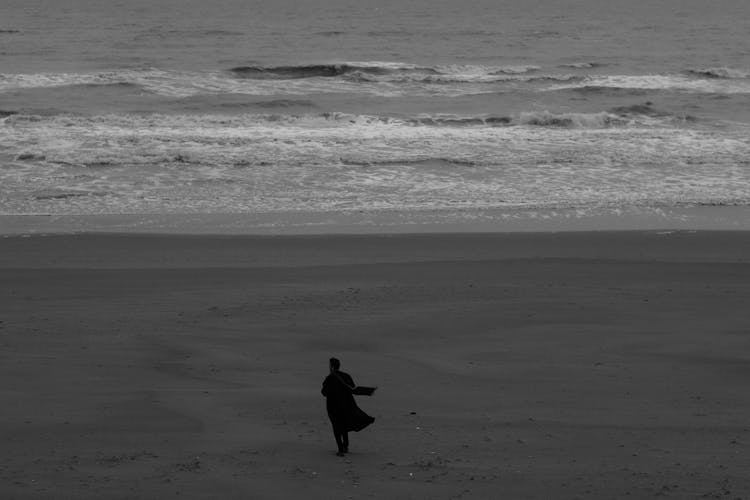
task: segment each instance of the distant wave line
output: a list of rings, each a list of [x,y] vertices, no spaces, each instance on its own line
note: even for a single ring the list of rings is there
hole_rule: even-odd
[[[328,78],[345,76],[354,73],[370,75],[398,75],[407,73],[422,75],[449,75],[457,77],[461,75],[486,76],[509,75],[521,74],[536,71],[540,67],[531,65],[513,66],[450,65],[421,66],[413,64],[396,62],[347,62],[343,63],[278,66],[241,66],[230,68],[228,71],[238,77],[252,79],[294,79],[323,77]]]
[[[586,75],[576,71],[568,74],[546,73],[536,66],[492,66],[470,65],[425,66],[374,61],[372,62],[292,66],[248,66],[232,68],[228,71],[200,72],[174,71],[151,68],[115,70],[95,73],[66,73],[0,74],[0,92],[28,88],[47,88],[73,86],[136,88],[141,91],[172,97],[185,97],[202,94],[299,95],[314,93],[369,93],[379,95],[407,95],[438,91],[447,95],[459,95],[491,92],[503,89],[503,85],[515,85],[519,90],[534,91],[549,91],[570,90],[598,92],[608,88],[612,91],[679,91],[726,94],[739,93],[750,93],[750,72],[728,68],[691,69],[679,74],[647,74],[643,75],[613,74]]]
[[[9,110],[0,112],[5,125],[11,127],[28,127],[40,122],[52,125],[58,121],[61,126],[86,128],[109,127],[128,129],[133,128],[168,128],[175,131],[185,127],[196,126],[241,130],[245,128],[261,126],[318,128],[353,127],[494,128],[499,127],[532,126],[563,128],[659,127],[698,121],[690,115],[677,115],[654,108],[651,101],[627,106],[617,106],[601,112],[574,112],[556,113],[548,111],[524,111],[512,114],[487,114],[466,116],[442,114],[422,114],[411,116],[386,116],[355,114],[335,112],[296,114],[270,113],[247,113],[235,115],[212,114],[115,114],[92,116],[83,116],[63,114],[47,116],[22,114]],[[305,101],[272,100],[247,104],[264,108],[311,107],[313,103]],[[17,158],[22,160],[31,158]]]

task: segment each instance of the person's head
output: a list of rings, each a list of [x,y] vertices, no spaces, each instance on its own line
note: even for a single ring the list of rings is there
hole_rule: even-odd
[[[330,371],[335,371],[339,370],[340,366],[340,361],[336,358],[331,357],[329,361],[329,365]]]

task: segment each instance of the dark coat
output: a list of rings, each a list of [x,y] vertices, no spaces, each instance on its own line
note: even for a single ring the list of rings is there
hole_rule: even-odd
[[[356,405],[354,394],[372,394],[372,389],[357,387],[349,374],[341,371],[335,371],[327,376],[323,383],[321,392],[326,398],[327,411],[333,427],[343,432],[353,431],[358,432],[374,422],[374,418],[368,415]]]

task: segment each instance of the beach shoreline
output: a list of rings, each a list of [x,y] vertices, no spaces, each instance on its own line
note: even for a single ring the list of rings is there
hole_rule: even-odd
[[[9,235],[0,239],[1,344],[0,389],[7,403],[0,417],[0,496],[11,498],[301,498],[493,498],[500,491],[508,498],[617,498],[749,496],[750,483],[747,479],[750,401],[747,391],[747,304],[750,297],[750,231],[596,231],[551,233],[209,236],[144,234]],[[378,420],[369,429],[351,436],[351,454],[338,458],[319,389],[331,355],[339,357],[356,382],[380,387],[373,398],[359,398],[359,405]]]
[[[625,206],[592,209],[574,208],[521,208],[406,210],[356,210],[250,213],[118,214],[12,214],[0,215],[0,235],[31,234],[112,233],[263,235],[328,234],[368,234],[532,232],[638,230],[723,230],[750,231],[750,206],[726,206],[647,207]]]

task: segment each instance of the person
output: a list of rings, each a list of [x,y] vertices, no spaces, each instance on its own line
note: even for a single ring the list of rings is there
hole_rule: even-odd
[[[373,423],[375,419],[367,414],[358,407],[354,399],[354,395],[372,395],[376,388],[356,386],[351,376],[340,370],[340,361],[336,358],[329,358],[329,375],[325,378],[321,392],[326,399],[326,406],[328,415],[331,422],[338,451],[336,455],[341,456],[348,452],[349,443],[348,432],[354,431],[358,432]]]

